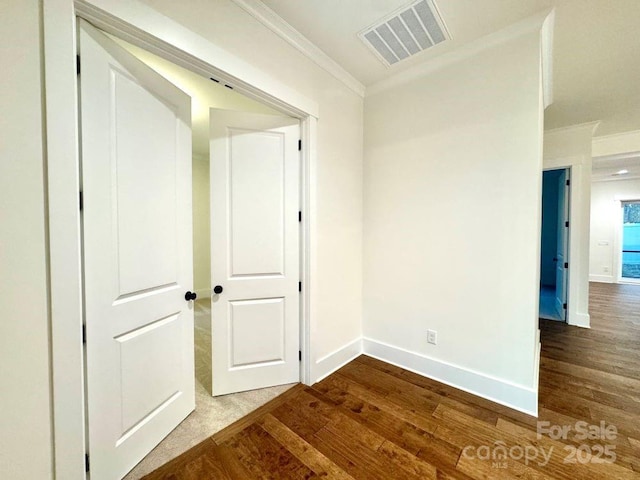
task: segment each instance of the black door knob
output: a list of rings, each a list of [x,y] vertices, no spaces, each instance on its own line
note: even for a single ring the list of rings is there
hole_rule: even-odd
[[[218,285],[214,287],[213,291],[215,294],[219,294],[223,292],[223,287],[219,285]]]
[[[187,301],[194,300],[197,298],[197,294],[195,292],[187,291],[185,295],[185,300]]]

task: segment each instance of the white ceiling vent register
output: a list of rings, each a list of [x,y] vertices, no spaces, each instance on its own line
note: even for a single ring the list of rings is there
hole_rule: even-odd
[[[384,18],[357,34],[367,46],[371,48],[379,59],[388,66],[396,63],[413,55],[451,38],[433,0],[418,0]]]

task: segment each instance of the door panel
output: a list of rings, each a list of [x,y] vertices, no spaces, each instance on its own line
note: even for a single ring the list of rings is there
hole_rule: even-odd
[[[285,239],[284,218],[285,168],[286,164],[284,132],[255,131],[236,129],[229,129],[230,164],[229,168],[230,210],[229,214],[231,231],[230,245],[232,277],[245,276],[284,275]]]
[[[251,365],[255,366],[269,362],[285,362],[284,346],[285,328],[285,298],[274,298],[272,299],[244,300],[230,302],[231,334],[231,361],[230,368],[241,367]],[[260,339],[259,343],[255,341],[256,337]]]
[[[211,109],[211,237],[212,285],[220,285],[225,290],[212,296],[212,383],[214,396],[298,381],[299,377],[299,227],[298,223],[300,159],[298,150],[299,122],[293,118]]]
[[[179,392],[176,388],[180,380],[180,351],[175,348],[175,339],[181,337],[180,314],[175,314],[159,320],[122,335],[114,337],[119,347],[120,366],[122,382],[122,435],[134,428],[171,398]],[[149,376],[148,371],[148,364],[163,374],[161,375]],[[145,357],[140,356],[140,352],[145,352]]]
[[[567,302],[568,269],[564,267],[568,260],[568,234],[569,230],[567,226],[569,219],[569,187],[567,184],[568,177],[567,170],[563,170],[558,179],[558,216],[556,264],[556,293],[555,306],[556,312],[560,319],[566,320],[566,310],[564,306]]]
[[[174,283],[177,277],[178,257],[176,235],[177,222],[176,173],[176,150],[180,127],[173,106],[166,105],[151,92],[120,71],[114,69],[112,75],[112,87],[114,91],[110,126],[117,140],[113,158],[116,193],[113,198],[117,228],[114,244],[118,250],[119,282],[120,295],[128,295],[145,290]],[[140,110],[154,120],[140,122]],[[140,221],[140,212],[145,212],[144,221]]]
[[[194,409],[193,309],[183,296],[192,286],[191,157],[190,98],[85,22],[80,21],[80,46],[82,66],[80,85],[82,179],[84,203],[83,216],[88,434],[92,480],[120,479]]]

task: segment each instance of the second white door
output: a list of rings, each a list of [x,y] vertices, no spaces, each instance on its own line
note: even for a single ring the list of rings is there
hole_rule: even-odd
[[[211,238],[212,310],[212,394],[219,395],[299,381],[299,283],[300,279],[299,256],[299,209],[300,185],[299,121],[295,118],[211,109],[210,114]]]

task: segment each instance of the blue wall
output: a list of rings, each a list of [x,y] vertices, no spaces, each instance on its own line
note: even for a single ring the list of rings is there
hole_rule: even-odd
[[[564,170],[553,170],[543,172],[542,211],[541,265],[541,285],[555,287],[556,281],[556,265],[553,259],[556,255],[557,246],[558,224],[558,203],[559,199],[558,182],[560,176]]]

